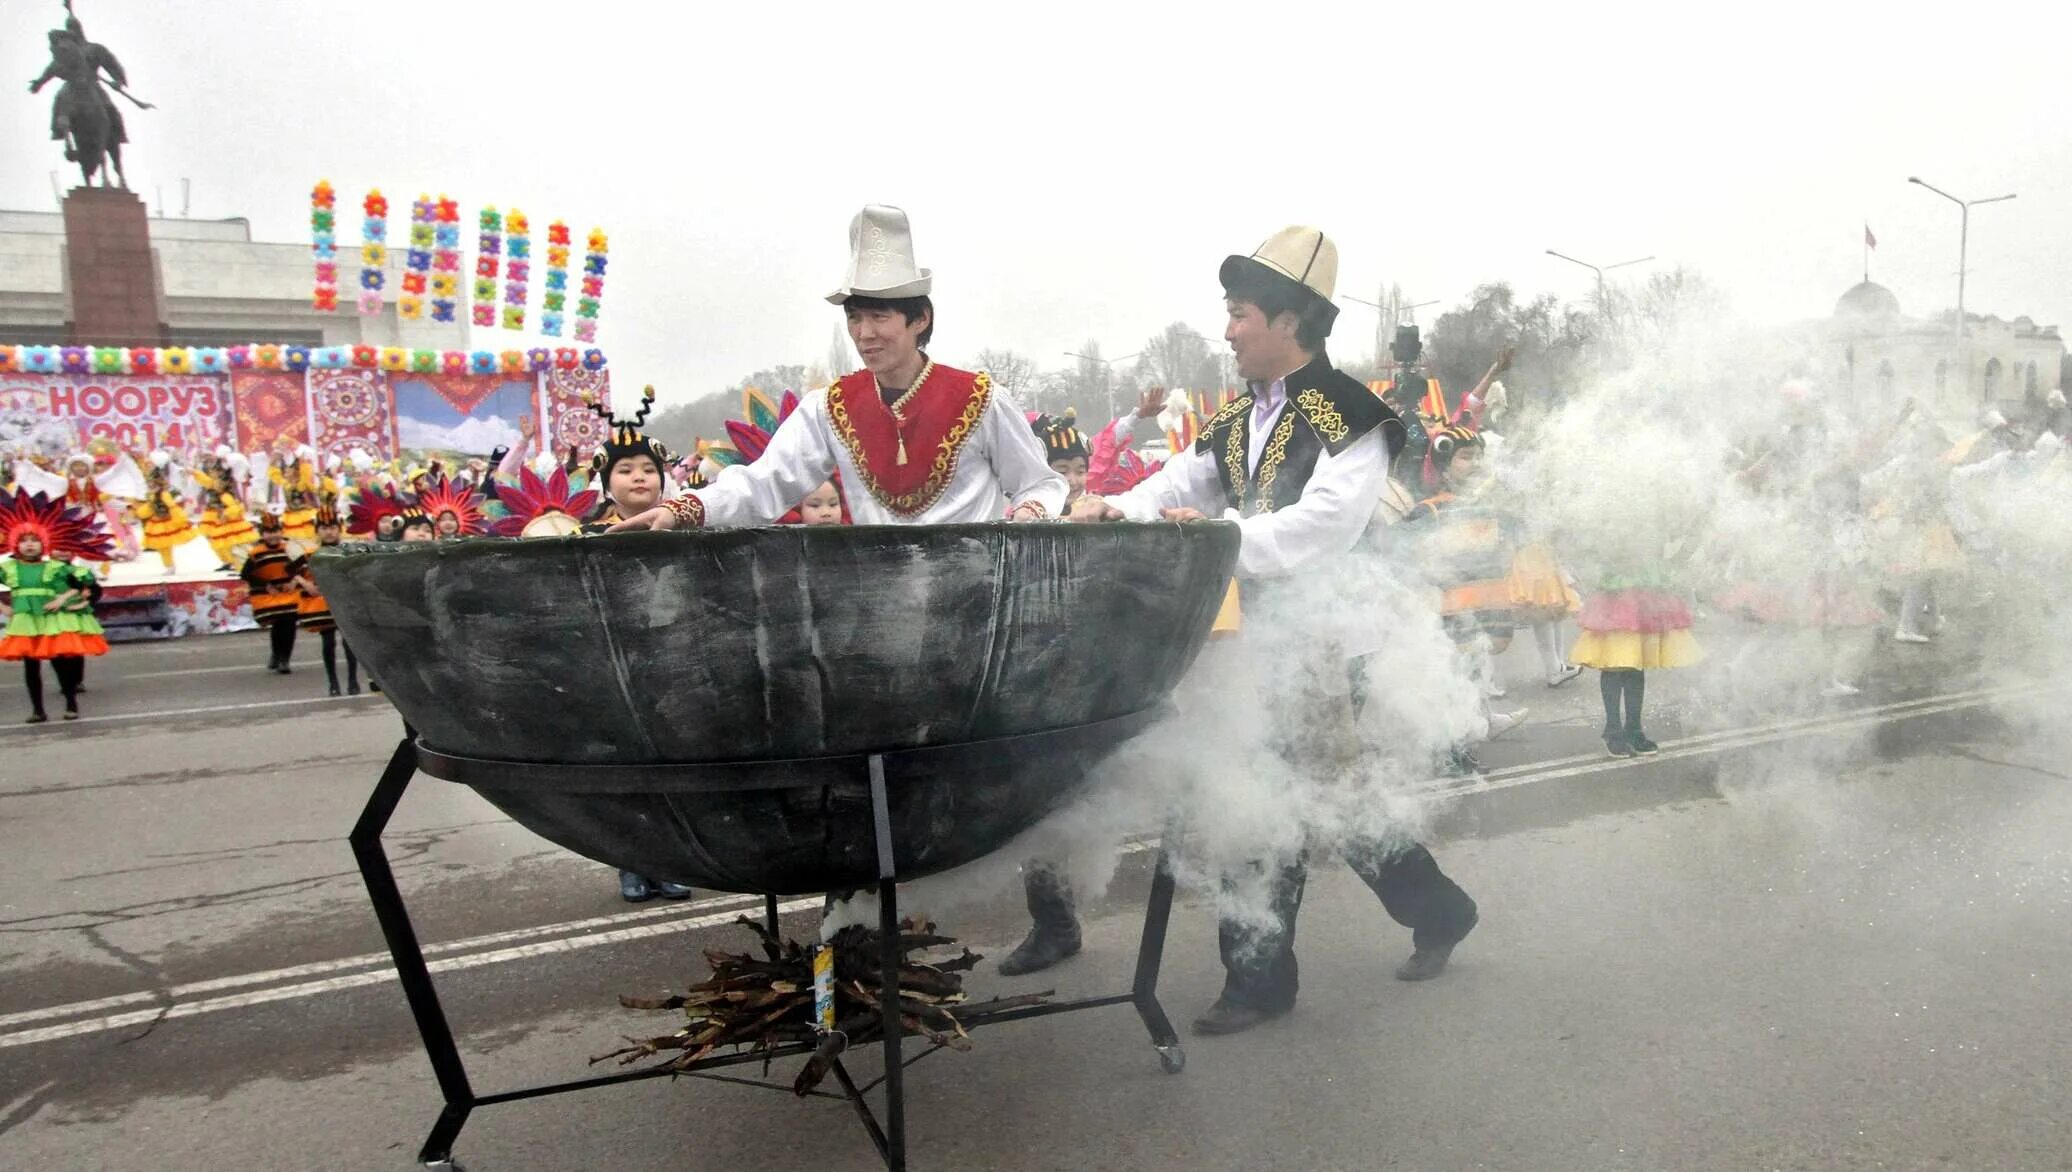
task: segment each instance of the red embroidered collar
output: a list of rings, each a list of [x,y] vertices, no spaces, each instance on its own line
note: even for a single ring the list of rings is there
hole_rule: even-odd
[[[830,422],[838,439],[848,451],[870,494],[889,510],[905,518],[920,514],[936,501],[952,479],[961,450],[983,416],[990,399],[990,382],[987,375],[932,365],[904,400],[899,418],[880,399],[875,378],[867,369],[844,376],[829,389],[827,401]],[[908,457],[903,465],[898,459],[902,446]]]

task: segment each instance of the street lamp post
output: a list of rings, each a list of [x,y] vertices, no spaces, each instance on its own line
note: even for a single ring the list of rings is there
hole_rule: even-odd
[[[1920,186],[1957,204],[1960,209],[1960,259],[1956,317],[1953,336],[1953,349],[1962,349],[1964,393],[1968,396],[1970,385],[1972,358],[1969,346],[1969,333],[1965,310],[1965,299],[1968,253],[1968,217],[1971,206],[2016,199],[2015,192],[1994,197],[1966,201],[1928,183],[1917,176],[1909,176],[1908,182]]]
[[[1607,296],[1605,273],[1615,269],[1648,262],[1655,259],[1652,255],[1602,266],[1595,265],[1552,249],[1546,249],[1547,254],[1579,265],[1592,270],[1596,277],[1597,296],[1599,304],[1601,318],[1608,324],[1610,319],[1610,308]]]

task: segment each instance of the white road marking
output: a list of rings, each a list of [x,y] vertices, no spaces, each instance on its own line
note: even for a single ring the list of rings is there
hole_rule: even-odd
[[[139,992],[0,1016],[0,1049],[148,1025],[154,1022],[316,996],[396,980],[386,952],[207,980],[176,987],[164,994]],[[1804,736],[1869,727],[1878,723],[1979,706],[1997,700],[2072,689],[2072,683],[2042,683],[1947,694],[1691,737],[1650,758],[1606,759],[1590,756],[1563,758],[1495,771],[1465,784],[1449,783],[1418,790],[1427,797],[1455,797],[1660,762],[1692,758]],[[485,935],[424,947],[431,973],[466,970],[525,958],[568,953],[678,931],[725,924],[762,903],[760,895],[725,895],[692,902]],[[820,896],[779,902],[780,914],[817,909]],[[1123,854],[1155,849],[1156,837],[1126,842]],[[82,1019],[34,1028],[13,1028],[67,1017]],[[149,1007],[107,1014],[129,1004]],[[205,996],[231,989],[249,990],[222,996]]]
[[[197,707],[181,709],[130,712],[100,716],[87,716],[75,721],[29,727],[21,726],[0,727],[0,737],[13,732],[31,735],[45,734],[62,728],[104,723],[132,723],[152,720],[219,713],[251,711],[318,704],[338,704],[351,705],[368,700],[384,700],[383,695],[375,693],[354,697],[320,697]]]
[[[136,680],[206,674],[245,672],[256,676],[265,670],[263,666],[255,662],[251,663],[206,667],[172,669],[138,672],[123,672],[118,678],[124,682]]]

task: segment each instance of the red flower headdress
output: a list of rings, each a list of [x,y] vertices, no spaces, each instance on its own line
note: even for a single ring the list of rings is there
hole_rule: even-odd
[[[377,485],[369,484],[357,493],[348,511],[345,532],[357,536],[375,535],[378,531],[379,524],[386,516],[401,516],[406,510],[406,502],[392,490]]]
[[[0,550],[12,555],[22,536],[33,535],[41,540],[46,558],[56,560],[75,558],[98,561],[111,560],[114,554],[112,540],[98,515],[83,509],[67,506],[61,498],[54,499],[41,492],[33,494],[18,488],[10,495],[0,494]]]
[[[490,531],[499,536],[510,537],[575,532],[581,522],[597,505],[601,495],[594,487],[572,493],[567,470],[558,466],[548,478],[542,479],[529,466],[521,468],[518,485],[499,488],[498,501],[508,514],[494,521]],[[568,524],[548,521],[529,534],[535,523],[553,517],[565,518]]]
[[[1094,437],[1090,450],[1086,485],[1087,491],[1100,495],[1123,493],[1146,479],[1161,467],[1163,462],[1150,462],[1128,447],[1115,432],[1131,420],[1126,416],[1113,422]]]
[[[451,512],[458,517],[461,535],[479,535],[487,532],[488,524],[482,508],[483,498],[470,487],[456,489],[448,478],[442,475],[427,476],[415,496],[415,509],[435,521],[444,513]]]

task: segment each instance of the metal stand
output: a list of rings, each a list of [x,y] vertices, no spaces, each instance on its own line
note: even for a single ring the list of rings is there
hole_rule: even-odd
[[[423,1166],[438,1169],[459,1169],[451,1154],[454,1142],[474,1108],[671,1075],[681,1075],[790,1093],[790,1086],[711,1073],[720,1068],[812,1053],[813,1043],[792,1043],[771,1051],[710,1056],[680,1070],[656,1067],[484,1094],[474,1091],[380,838],[409,784],[419,771],[453,781],[549,770],[580,785],[584,774],[600,780],[597,788],[616,788],[636,776],[682,790],[742,788],[741,765],[540,766],[457,758],[419,745],[407,727],[349,839],[445,1104],[417,1156]],[[824,784],[830,768],[867,777],[874,822],[884,971],[881,1011],[887,1024],[901,1021],[896,999],[899,962],[897,884],[886,777],[888,759],[897,766],[951,760],[1002,742],[977,743],[814,760],[815,768],[794,770],[795,784]],[[1155,993],[1175,886],[1166,846],[1162,843],[1149,895],[1134,979],[1130,992],[1029,1006],[989,1016],[981,1025],[1126,1004],[1135,1006],[1168,1075],[1182,1071],[1185,1053]],[[904,1059],[902,1030],[887,1027],[883,1041],[884,1074],[860,1087],[838,1057],[831,1068],[841,1092],[811,1091],[812,1096],[849,1101],[887,1168],[899,1172],[907,1168],[904,1069],[940,1048],[934,1045]],[[1045,738],[1089,738],[1110,744],[1161,715],[1156,710],[1072,729],[1002,739],[1022,743]],[[773,935],[778,929],[777,896],[765,894],[765,918]],[[885,1090],[882,1125],[865,1096],[882,1084]]]

